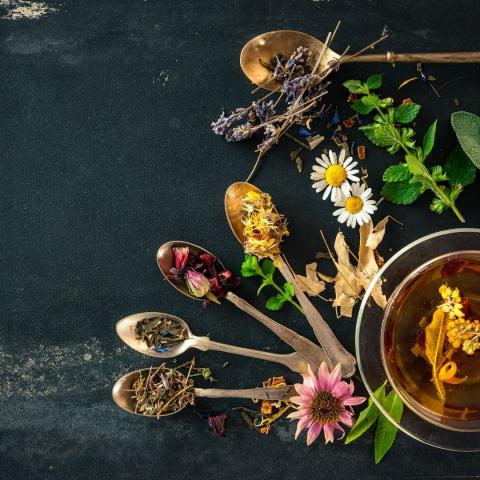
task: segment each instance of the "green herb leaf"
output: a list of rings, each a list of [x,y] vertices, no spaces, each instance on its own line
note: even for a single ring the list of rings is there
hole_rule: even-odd
[[[412,178],[412,174],[411,174],[407,164],[405,163],[399,163],[401,164],[389,166],[385,171],[383,175],[384,182],[397,182],[409,180]]]
[[[260,285],[257,291],[257,297],[260,294],[263,289],[267,286],[272,285],[272,281],[271,283],[270,279],[264,279]]]
[[[434,182],[441,182],[449,180],[442,166],[440,165],[436,165],[432,167],[431,168],[431,172],[430,174]],[[467,161],[470,163],[468,159],[467,157]],[[475,167],[474,170],[475,172]]]
[[[262,270],[259,265],[257,257],[252,255],[245,255],[245,259],[241,266],[241,275],[244,277],[249,277],[258,275],[262,275]]]
[[[388,420],[384,415],[380,413],[377,424],[374,443],[374,449],[375,463],[378,464],[390,449],[394,443],[398,429],[395,425]],[[387,396],[385,400],[382,404],[386,411],[396,422],[400,421],[403,411],[403,403],[393,389]]]
[[[367,85],[363,84],[361,81],[357,80],[349,80],[345,82],[342,85],[350,91],[348,92],[360,94],[363,93],[367,94],[369,93]]]
[[[435,213],[439,214],[444,212],[448,207],[442,200],[436,197],[434,198],[433,198],[431,203],[430,206],[430,210]]]
[[[394,118],[394,122],[398,123],[407,124],[411,122],[415,119],[419,112],[421,108],[421,106],[412,102],[411,104],[403,104],[398,107],[395,111]]]
[[[480,168],[480,117],[472,113],[461,111],[452,114],[451,119],[451,123],[461,147],[468,157],[477,168]]]
[[[396,153],[401,146],[401,137],[400,132],[394,125],[390,124],[384,125],[379,125],[374,131],[376,141],[376,145],[384,147],[389,147],[388,150],[391,153]]]
[[[266,277],[270,277],[272,278],[276,268],[272,260],[270,259],[264,259],[261,265],[261,269],[263,273]]]
[[[474,164],[469,159],[459,144],[449,155],[445,163],[445,172],[451,186],[460,185],[465,186],[474,182],[476,175],[476,169]]]
[[[363,114],[361,115],[369,114],[373,109],[374,111],[374,106],[372,105],[367,105],[360,100],[357,100],[351,104],[351,108],[358,113]]]
[[[295,292],[293,284],[289,282],[286,282],[283,286],[283,288],[287,297],[292,298],[295,296]]]
[[[368,88],[372,90],[380,88],[382,84],[382,75],[380,74],[374,74],[367,78],[367,84]]]
[[[359,438],[362,435],[373,425],[378,418],[379,414],[379,410],[378,408],[371,398],[369,398],[367,407],[361,411],[355,423],[349,433],[344,444],[348,444]],[[373,396],[378,399],[383,403],[385,399],[385,393],[386,381],[374,392]]]
[[[424,192],[421,185],[417,183],[410,183],[410,181],[402,181],[400,182],[395,182],[387,183],[382,187],[381,195],[387,200],[392,202],[396,204],[404,205],[408,205],[414,203],[417,198]]]
[[[423,141],[423,153],[424,159],[429,155],[433,148],[435,140],[437,121],[435,120],[430,126],[427,130],[424,136]]]
[[[286,300],[286,298],[281,294],[279,293],[269,298],[266,303],[266,308],[273,311],[277,311],[281,309]]]

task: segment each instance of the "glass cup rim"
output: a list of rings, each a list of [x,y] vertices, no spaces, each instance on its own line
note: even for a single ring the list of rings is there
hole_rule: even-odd
[[[416,246],[422,243],[435,238],[452,234],[471,233],[480,234],[480,228],[465,228],[459,228],[442,230],[421,237],[403,247],[399,250],[389,259],[385,263],[379,270],[373,278],[365,292],[357,315],[355,337],[355,346],[357,358],[358,369],[362,378],[365,387],[372,400],[382,414],[393,424],[400,430],[410,437],[425,444],[432,445],[411,433],[410,431],[394,419],[391,416],[384,408],[378,400],[373,396],[374,392],[370,386],[366,378],[361,359],[360,348],[360,331],[361,323],[368,300],[375,285],[389,267],[401,256]],[[448,450],[453,449],[439,444],[437,448]],[[478,451],[477,448],[471,451]]]

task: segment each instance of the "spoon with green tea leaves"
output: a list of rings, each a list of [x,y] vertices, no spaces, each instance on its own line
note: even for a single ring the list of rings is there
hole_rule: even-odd
[[[480,52],[403,53],[395,53],[390,51],[385,53],[363,54],[364,49],[353,55],[340,55],[329,48],[331,36],[327,37],[325,43],[312,36],[302,32],[289,30],[278,30],[260,34],[247,42],[240,53],[240,65],[247,78],[253,83],[267,90],[271,91],[279,89],[280,84],[276,79],[277,74],[282,71],[291,57],[298,53],[300,49],[308,49],[313,58],[320,54],[320,71],[328,71],[330,65],[336,62],[345,63],[357,62],[362,63],[425,63],[480,63]],[[385,39],[387,35],[383,35],[380,40]]]
[[[156,418],[172,415],[178,413],[188,405],[194,405],[195,397],[222,398],[240,398],[270,400],[286,400],[296,394],[294,386],[242,389],[195,388],[192,376],[195,369],[193,361],[186,364],[188,371],[185,375],[180,371],[180,367],[170,368],[163,364],[158,367],[147,368],[130,372],[118,379],[113,388],[112,393],[113,399],[118,406],[129,413]]]
[[[213,341],[207,336],[200,337],[193,334],[185,321],[178,317],[166,313],[154,312],[143,312],[128,316],[119,321],[116,326],[117,333],[124,343],[135,350],[146,355],[159,358],[170,358],[180,355],[192,347],[202,351],[213,350],[265,360],[282,364],[294,372],[301,373],[306,373],[308,363],[299,353],[295,352],[288,354],[279,354],[240,347]]]
[[[355,373],[356,358],[345,349],[312,303],[305,294],[299,284],[285,257],[281,254],[280,247],[283,237],[289,235],[284,215],[280,215],[271,201],[271,197],[253,185],[245,182],[238,182],[233,184],[227,189],[225,197],[225,209],[227,220],[234,235],[243,247],[246,253],[261,258],[270,258],[288,283],[292,285],[296,295],[305,315],[324,350],[331,368],[339,362],[342,366],[342,375],[348,378]]]
[[[191,299],[206,302],[220,303],[219,299],[224,298],[257,320],[268,328],[305,359],[312,368],[318,368],[326,359],[325,353],[321,347],[302,336],[265,315],[231,290],[239,285],[240,279],[233,276],[216,256],[202,247],[186,241],[171,241],[162,245],[157,252],[157,263],[166,280],[177,290]]]

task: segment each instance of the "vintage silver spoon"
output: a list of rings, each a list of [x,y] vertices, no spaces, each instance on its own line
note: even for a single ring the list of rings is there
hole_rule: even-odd
[[[280,254],[276,259],[279,270],[286,280],[293,284],[297,298],[317,338],[322,346],[329,361],[330,368],[334,367],[337,363],[341,363],[342,367],[342,375],[345,377],[351,377],[355,372],[356,361],[354,356],[347,351],[342,345],[316,308],[305,294],[299,285],[285,258]],[[242,222],[243,212],[243,198],[249,190],[262,193],[260,189],[253,185],[245,182],[238,182],[233,184],[227,189],[225,197],[225,210],[228,222],[233,233],[243,247],[245,240],[243,232],[245,227]]]
[[[229,291],[224,298],[232,303],[237,307],[259,321],[268,328],[303,357],[310,365],[312,369],[318,368],[321,363],[328,360],[322,348],[299,334],[268,317],[254,307],[246,301],[231,291]],[[219,259],[210,252],[202,247],[186,241],[171,241],[162,245],[157,252],[157,263],[166,280],[180,292],[190,298],[198,301],[203,299],[191,295],[184,280],[169,278],[169,272],[174,264],[173,259],[173,253],[172,249],[175,247],[189,247],[190,251],[194,253],[207,253]]]
[[[239,389],[193,388],[195,397],[222,398],[240,398],[270,400],[286,400],[296,394],[293,386],[286,386],[277,388],[273,387],[245,389]],[[132,396],[132,386],[135,380],[142,374],[148,374],[150,368],[129,372],[116,381],[112,390],[112,398],[119,407],[130,413],[145,417],[152,417],[157,418],[157,415],[146,415],[135,412],[135,402]],[[164,414],[159,415],[160,417],[173,415],[184,409],[188,405],[185,405],[178,410]],[[184,375],[180,373],[186,379]]]
[[[195,348],[202,351],[213,350],[265,360],[282,364],[290,368],[293,372],[302,373],[306,373],[308,363],[297,351],[289,354],[280,354],[245,348],[213,341],[207,336],[200,337],[193,334],[188,325],[183,319],[166,313],[154,312],[143,312],[134,314],[126,317],[119,321],[116,326],[117,333],[123,342],[133,349],[146,355],[159,358],[171,358],[179,355],[191,348]],[[169,351],[157,351],[153,348],[148,346],[145,341],[137,338],[134,330],[138,322],[146,318],[154,318],[156,317],[166,317],[174,321],[182,327],[184,331],[185,339],[175,344],[169,345]]]
[[[243,72],[251,82],[267,90],[275,90],[280,86],[273,78],[270,70],[261,64],[269,64],[272,58],[279,53],[287,57],[300,46],[307,47],[313,52],[324,52],[319,65],[319,71],[324,71],[332,60],[338,60],[340,55],[326,46],[323,42],[312,36],[302,32],[290,30],[278,30],[259,34],[247,42],[240,53],[240,64]],[[391,52],[370,54],[343,56],[340,62],[345,63],[357,62],[361,63],[376,62],[393,64],[398,63],[480,63],[480,51],[467,52],[416,53],[397,53]]]

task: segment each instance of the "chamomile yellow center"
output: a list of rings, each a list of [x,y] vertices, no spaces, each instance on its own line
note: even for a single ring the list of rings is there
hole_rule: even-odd
[[[362,209],[364,204],[362,199],[360,198],[362,197],[355,196],[351,196],[346,199],[345,204],[345,209],[350,213],[355,214],[359,213]]]
[[[347,178],[347,170],[341,165],[335,164],[328,167],[325,172],[325,179],[328,185],[332,187],[340,187]]]

